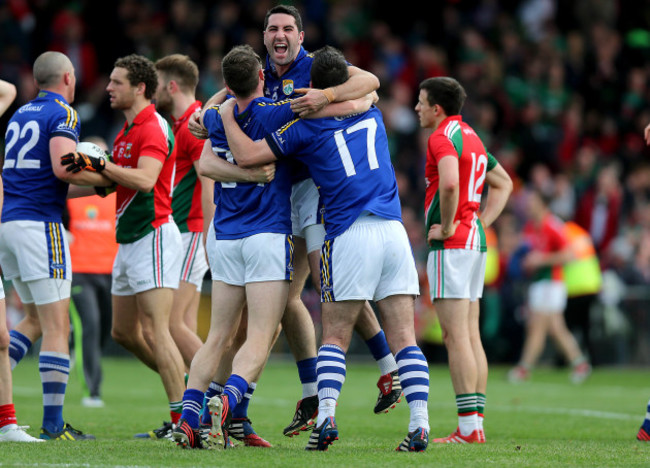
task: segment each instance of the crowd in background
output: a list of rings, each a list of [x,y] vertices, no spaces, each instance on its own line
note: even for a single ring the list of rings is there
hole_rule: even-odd
[[[485,342],[492,359],[516,360],[521,332],[521,308],[507,268],[510,255],[516,250],[525,213],[522,193],[531,185],[551,196],[553,211],[564,220],[574,220],[590,232],[603,269],[608,271],[604,312],[593,320],[604,338],[602,357],[592,356],[594,362],[641,362],[640,356],[650,355],[643,347],[650,329],[647,311],[650,295],[620,293],[627,287],[650,285],[650,152],[643,140],[643,129],[650,121],[648,80],[650,76],[650,0],[641,0],[629,9],[616,0],[523,0],[440,1],[425,8],[416,2],[396,3],[383,0],[307,0],[291,2],[303,13],[306,49],[312,51],[326,44],[341,48],[349,62],[375,74],[381,81],[379,106],[384,115],[403,206],[403,217],[422,276],[421,327],[427,340],[427,311],[425,267],[427,249],[423,226],[425,132],[420,130],[415,108],[419,83],[426,77],[446,75],[457,77],[469,94],[462,115],[514,179],[516,188],[505,214],[495,223],[501,267],[493,286],[500,298],[501,315],[493,341]],[[186,53],[198,64],[202,74],[196,96],[203,101],[224,86],[220,73],[221,59],[233,45],[248,43],[264,57],[262,34],[264,14],[276,1],[119,0],[115,2],[1,0],[0,5],[0,77],[17,85],[19,93],[14,109],[35,96],[30,64],[44,50],[58,50],[69,56],[77,69],[78,89],[74,104],[82,120],[82,136],[99,135],[112,142],[124,119],[110,109],[105,89],[115,58],[136,52],[154,60],[170,53]],[[611,336],[632,335],[634,353],[625,344],[631,340],[611,340]],[[307,303],[317,310],[317,299],[306,297]],[[12,108],[0,122],[3,130]]]

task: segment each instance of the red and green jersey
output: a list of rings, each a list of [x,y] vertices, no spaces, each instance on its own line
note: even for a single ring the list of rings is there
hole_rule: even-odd
[[[205,140],[200,140],[191,134],[188,127],[189,119],[194,112],[201,108],[201,102],[196,100],[179,119],[173,121],[172,129],[174,134],[176,159],[176,171],[172,202],[173,217],[181,232],[203,232],[203,213],[201,195],[201,184],[193,162],[199,161]]]
[[[123,128],[116,137],[113,148],[113,159],[117,165],[127,168],[138,168],[139,157],[152,157],[162,162],[163,166],[153,190],[149,193],[145,193],[118,185],[117,189],[116,210],[117,221],[116,232],[117,243],[131,243],[140,239],[159,226],[172,220],[171,193],[174,176],[174,158],[173,154],[174,138],[170,127],[166,120],[155,111],[155,107],[152,103],[138,114],[130,126],[127,121]]]
[[[484,252],[487,250],[485,233],[478,218],[478,214],[486,173],[496,166],[496,160],[486,150],[482,142],[472,128],[462,121],[461,115],[446,117],[428,139],[425,173],[426,190],[425,197],[425,225],[427,234],[432,224],[441,224],[438,164],[442,158],[450,156],[458,158],[459,168],[459,196],[457,212],[454,220],[461,220],[454,235],[444,241],[433,241],[430,250],[455,249],[466,249]]]
[[[554,253],[565,249],[568,245],[568,240],[563,222],[558,218],[549,212],[543,219],[540,225],[531,221],[527,222],[523,230],[523,236],[524,240],[529,246],[532,251],[536,251],[544,253]],[[537,280],[550,279],[559,281],[563,279],[563,265],[543,266],[533,273],[533,280]]]

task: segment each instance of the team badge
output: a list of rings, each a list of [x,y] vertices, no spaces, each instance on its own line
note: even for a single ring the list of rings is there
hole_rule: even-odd
[[[293,80],[283,80],[283,88],[282,88],[285,95],[289,96],[289,95],[293,94],[294,90],[294,84]]]

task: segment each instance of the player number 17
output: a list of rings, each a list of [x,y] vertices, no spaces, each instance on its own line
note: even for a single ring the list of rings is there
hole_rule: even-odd
[[[375,138],[377,127],[377,121],[373,118],[368,118],[353,125],[345,130],[338,130],[334,135],[340,157],[344,167],[347,177],[355,176],[356,172],[352,158],[343,134],[344,132],[350,134],[363,129],[367,129],[367,154],[369,166],[371,170],[377,169],[379,165],[376,153],[375,144]]]

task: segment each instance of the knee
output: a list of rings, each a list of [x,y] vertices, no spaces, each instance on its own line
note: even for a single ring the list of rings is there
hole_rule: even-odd
[[[126,348],[131,348],[135,340],[134,339],[133,334],[128,332],[124,329],[112,328],[111,335],[114,341],[118,344]]]

